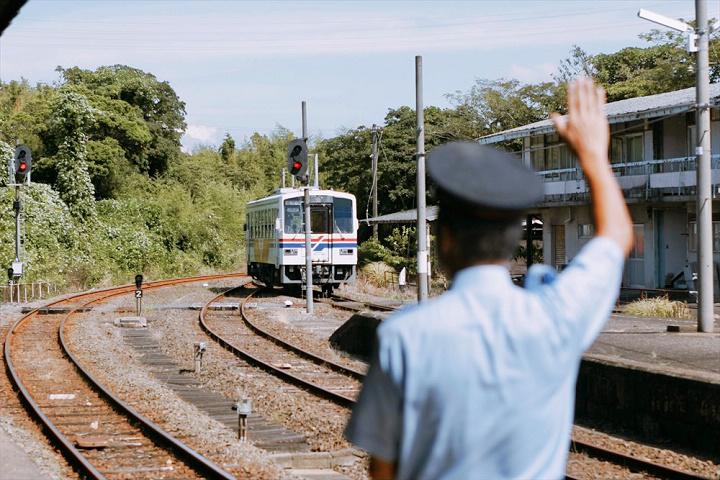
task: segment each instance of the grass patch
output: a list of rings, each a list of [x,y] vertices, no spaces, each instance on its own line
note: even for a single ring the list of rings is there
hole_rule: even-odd
[[[395,270],[389,265],[383,262],[373,262],[362,267],[361,272],[362,275],[367,282],[379,287],[384,287],[391,278],[388,274],[395,273]]]
[[[634,301],[626,305],[622,308],[623,313],[630,315],[651,317],[668,318],[689,319],[693,318],[691,311],[685,302],[675,301],[670,301],[667,295],[662,297],[648,298]]]

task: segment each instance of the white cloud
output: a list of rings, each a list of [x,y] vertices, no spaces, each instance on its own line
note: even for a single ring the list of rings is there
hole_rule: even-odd
[[[212,145],[219,144],[221,140],[218,128],[204,125],[188,125],[186,131],[181,140],[183,147],[183,151],[190,151],[194,146],[202,144],[208,144]]]
[[[509,69],[509,77],[517,79],[526,84],[534,83],[552,81],[552,75],[557,73],[558,70],[557,65],[551,62],[541,63],[543,64],[529,65],[512,64]]]

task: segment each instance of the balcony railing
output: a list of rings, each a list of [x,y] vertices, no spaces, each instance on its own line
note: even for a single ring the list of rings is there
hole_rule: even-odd
[[[695,195],[697,158],[693,156],[666,159],[610,164],[627,198],[654,199],[665,197]],[[545,181],[546,203],[589,200],[589,193],[583,172],[579,166],[568,168],[541,171],[537,172]],[[720,154],[711,155],[711,178],[713,195],[720,193],[717,188],[720,183]]]

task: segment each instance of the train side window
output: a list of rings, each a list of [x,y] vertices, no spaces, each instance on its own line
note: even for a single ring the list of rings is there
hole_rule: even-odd
[[[352,202],[350,199],[340,198],[335,198],[333,206],[334,206],[334,232],[339,233],[352,233],[354,224]]]

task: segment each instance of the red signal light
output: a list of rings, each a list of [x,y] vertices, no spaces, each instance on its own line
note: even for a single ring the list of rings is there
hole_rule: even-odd
[[[302,163],[297,161],[293,163],[293,170],[295,171],[299,171],[301,169],[302,165]]]
[[[27,164],[25,163],[20,163],[19,166],[19,170],[21,171],[25,171],[27,168]]]

